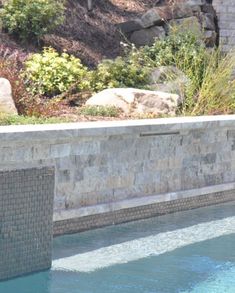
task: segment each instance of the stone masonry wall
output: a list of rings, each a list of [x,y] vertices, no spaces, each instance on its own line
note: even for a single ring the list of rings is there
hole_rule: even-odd
[[[234,48],[235,46],[235,1],[233,0],[213,0],[213,5],[217,13],[218,22],[220,38],[220,43],[222,46],[224,51],[228,51]]]
[[[58,222],[85,216],[100,214],[132,207],[161,202],[227,190],[235,189],[235,116],[230,116],[221,117],[175,118],[167,119],[93,123],[87,123],[60,125],[16,126],[0,127],[0,170],[21,169],[50,166],[55,166],[55,188],[54,221]]]
[[[162,39],[166,37],[172,29],[172,27],[178,27],[183,32],[190,30],[200,37],[202,37],[207,47],[212,47],[216,45],[217,41],[216,13],[211,3],[205,0],[180,0],[176,1],[171,1],[171,5],[162,3],[162,1],[158,2],[154,7],[147,11],[141,16],[130,21],[125,22],[118,25],[119,30],[130,40],[130,42],[137,46],[152,45],[156,39]]]
[[[155,7],[154,7],[138,18],[118,25],[121,32],[133,43],[137,46],[150,45],[154,42],[155,39],[162,39],[168,34],[171,26],[180,25],[180,30],[190,30],[196,33],[201,30],[204,36],[204,40],[207,46],[210,47],[220,44],[224,52],[227,52],[234,48],[235,44],[235,0],[177,0],[171,5],[161,3],[164,1],[157,2]]]

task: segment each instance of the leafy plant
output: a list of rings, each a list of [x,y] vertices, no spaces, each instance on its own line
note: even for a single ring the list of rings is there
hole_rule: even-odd
[[[41,54],[33,54],[25,63],[24,77],[28,86],[29,91],[35,94],[41,94],[49,96],[53,96],[59,94],[68,90],[72,85],[76,83],[77,89],[79,91],[89,89],[90,85],[89,78],[88,79],[89,73],[86,67],[82,65],[81,61],[73,56],[66,53],[62,53],[61,55],[52,48],[45,48]]]
[[[170,34],[166,38],[162,40],[158,40],[151,46],[147,46],[141,49],[140,50],[142,58],[147,66],[151,67],[150,68],[162,66],[175,66],[183,72],[190,80],[190,82],[185,90],[185,92],[187,99],[185,105],[186,108],[192,107],[194,103],[194,98],[202,84],[204,77],[205,70],[208,62],[209,53],[202,42],[198,36],[189,31],[184,31],[182,32],[178,29],[172,29]]]
[[[80,110],[80,114],[85,115],[95,116],[112,117],[116,117],[118,116],[120,112],[119,109],[113,106],[85,106]]]
[[[93,71],[92,76],[92,80],[91,85],[94,91],[100,91],[107,88],[124,87],[129,87],[144,88],[148,81],[148,75],[149,71],[147,67],[141,65],[138,58],[134,58],[134,52],[131,52],[130,54],[124,57],[118,57],[114,60],[105,60],[98,65],[97,69]]]
[[[63,22],[64,16],[64,6],[63,1],[55,0],[7,0],[9,1],[4,1],[4,5],[1,11],[1,17],[3,26],[9,33],[14,34],[18,36],[23,40],[29,40],[32,38],[38,38],[47,33],[51,31]]]
[[[0,58],[0,77],[8,79],[12,87],[12,92],[14,101],[19,114],[26,116],[38,116],[36,117],[42,116],[46,117],[53,116],[62,106],[59,100],[53,99],[48,99],[38,94],[34,94],[28,91],[27,90],[19,68],[18,68],[17,64],[14,59],[6,59]]]

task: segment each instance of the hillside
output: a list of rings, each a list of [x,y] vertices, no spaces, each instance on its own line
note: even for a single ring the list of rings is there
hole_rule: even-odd
[[[90,66],[94,66],[99,61],[105,57],[110,58],[120,55],[121,51],[120,42],[122,37],[115,26],[119,23],[134,18],[142,14],[143,12],[152,7],[159,1],[155,0],[94,0],[94,9],[90,13],[87,9],[87,0],[66,0],[66,18],[64,24],[56,30],[53,34],[45,36],[41,42],[40,47],[45,46],[51,46],[60,51],[65,50],[81,58],[84,63]],[[6,54],[6,50],[11,51],[18,50],[24,52],[38,51],[39,47],[38,44],[25,44],[23,45],[1,32],[0,37],[0,54]]]
[[[216,11],[209,2],[198,2],[182,0],[94,0],[93,11],[88,11],[87,0],[65,0],[65,17],[63,17],[64,8],[55,0],[46,2],[17,0],[16,2],[9,2],[2,11],[4,29],[0,34],[1,84],[12,103],[12,114],[24,115],[23,119],[30,117],[39,117],[67,119],[71,121],[110,119],[150,118],[166,116],[234,113],[234,100],[235,84],[231,79],[235,64],[234,54],[225,55],[217,49],[219,34]],[[128,40],[136,46],[136,50],[129,50],[124,56],[122,43]],[[2,109],[9,115],[9,110],[4,108],[6,104],[3,100]],[[11,118],[3,123],[7,124],[16,123]],[[115,60],[106,60],[101,63],[102,59],[113,59],[118,56]],[[70,54],[59,54],[64,51]],[[82,59],[74,58],[71,54]],[[16,36],[25,42],[19,41]],[[29,54],[36,52],[41,54]]]

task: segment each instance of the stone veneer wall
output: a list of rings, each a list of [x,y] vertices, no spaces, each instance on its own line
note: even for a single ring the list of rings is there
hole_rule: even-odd
[[[0,170],[15,170],[55,166],[55,190],[54,213],[55,234],[62,234],[68,232],[74,232],[95,227],[164,213],[176,210],[211,204],[218,202],[235,199],[235,133],[235,116],[222,116],[218,117],[172,118],[166,119],[112,122],[102,122],[54,125],[18,126],[12,126],[0,127]],[[173,207],[169,207],[169,203],[173,203]]]
[[[235,1],[233,0],[213,0],[213,5],[217,13],[218,22],[220,38],[220,43],[222,46],[224,51],[228,51],[234,48],[235,46]]]

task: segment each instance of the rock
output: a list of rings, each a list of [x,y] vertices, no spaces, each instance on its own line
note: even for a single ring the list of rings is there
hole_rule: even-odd
[[[179,95],[167,93],[165,92],[155,91],[153,92],[149,91],[145,93],[139,93],[135,95],[136,97],[136,108],[135,113],[138,114],[147,114],[164,115],[168,115],[175,116],[178,108],[182,102],[182,101]]]
[[[174,66],[161,66],[156,68],[151,72],[150,77],[150,82],[153,84],[158,83],[162,83],[166,81],[175,80],[176,78],[180,78],[186,82],[187,80],[187,78],[183,72],[176,67]]]
[[[170,31],[171,27],[180,26],[180,31],[183,32],[191,31],[193,33],[198,36],[200,36],[202,35],[201,30],[201,25],[199,22],[198,18],[196,16],[193,16],[189,17],[181,19],[176,19],[169,21],[168,27],[169,25],[169,29]]]
[[[152,85],[150,85],[150,89],[156,91],[166,92],[176,94],[178,94],[181,98],[184,97],[185,93],[185,91],[184,84],[179,83],[176,79],[175,81],[169,81],[165,83],[161,83]]]
[[[186,3],[179,3],[174,5],[173,4],[172,11],[173,15],[173,19],[184,18],[189,17],[194,15],[194,13],[198,13],[201,12],[201,9],[199,5],[194,5]]]
[[[163,27],[159,26],[156,26],[148,29],[144,29],[133,32],[130,38],[131,43],[135,44],[137,47],[147,45],[151,45],[154,43],[155,39],[161,39],[165,37],[165,31]]]
[[[180,30],[183,32],[190,31],[198,36],[198,37],[202,42],[204,31],[216,31],[216,14],[212,5],[206,0],[181,0],[176,3],[172,0],[172,4],[164,4],[164,1],[159,1],[157,6],[144,13],[140,19],[136,19],[117,25],[129,40],[137,46],[152,45],[155,38],[163,38],[167,34],[168,34],[172,26],[180,26]],[[207,46],[214,46],[211,44],[215,44],[214,37],[214,33],[205,33],[206,37],[205,38]]]
[[[183,101],[186,86],[190,84],[190,79],[180,70],[177,67],[173,66],[161,66],[159,67],[154,69],[151,73],[149,78],[150,82],[149,86],[151,90],[156,90],[171,93],[178,94],[181,98]]]
[[[86,105],[101,106],[113,106],[121,109],[124,113],[129,113],[131,109],[130,110],[131,105],[134,101],[134,95],[131,89],[114,88],[112,89],[106,89],[94,95],[89,99],[87,100]]]
[[[206,4],[206,0],[188,0],[187,3],[189,5],[193,6],[197,5],[201,6]]]
[[[121,109],[124,113],[129,114],[148,114],[163,115],[161,114],[170,115],[175,115],[178,107],[182,102],[182,101],[179,95],[173,94],[157,91],[143,90],[131,88],[114,88],[112,89],[107,89],[91,97],[86,103],[86,105],[101,106],[114,106]]]
[[[215,31],[211,31],[207,30],[208,31],[205,31],[203,35],[204,39],[204,41],[207,47],[214,47],[216,44],[217,39],[217,35]]]
[[[216,17],[216,13],[214,7],[210,4],[206,4],[202,6],[201,9],[203,13],[208,13],[214,16],[215,17]]]
[[[118,24],[117,27],[122,33],[127,34],[135,31],[143,29],[141,20],[137,19],[136,20],[132,20]]]
[[[206,13],[202,15],[202,25],[203,29],[208,30],[210,30],[215,31],[216,27],[215,29],[215,22],[214,15],[209,13]]]
[[[17,115],[18,113],[16,108],[14,102],[12,95],[12,90],[10,82],[6,79],[4,78],[0,78],[0,114],[4,114]]]
[[[164,5],[159,7],[155,7],[149,10],[141,17],[141,21],[143,28],[148,28],[157,25],[162,25],[163,22],[174,19],[180,19],[182,18],[194,16],[195,13],[200,13],[201,9],[200,5],[198,5],[190,3],[178,3],[171,6],[169,5]]]
[[[153,8],[149,10],[141,17],[141,21],[143,28],[147,28],[156,25],[160,25],[162,24],[164,20],[160,14],[159,13],[159,9],[157,8]]]

